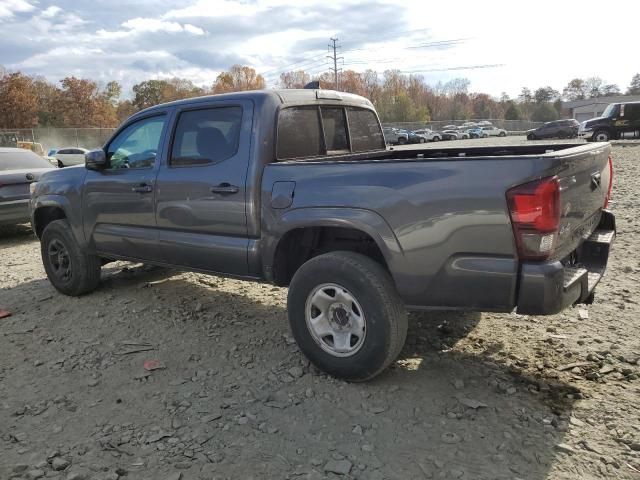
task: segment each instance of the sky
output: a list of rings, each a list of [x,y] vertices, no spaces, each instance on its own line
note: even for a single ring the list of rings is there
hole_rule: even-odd
[[[369,68],[381,73],[388,68],[421,75],[431,84],[463,76],[471,81],[470,90],[499,96],[503,91],[515,98],[523,86],[534,88],[549,85],[561,91],[571,78],[598,76],[625,89],[640,66],[634,54],[640,15],[640,0],[625,2],[601,13],[602,1],[584,0],[580,2],[538,0],[534,2],[459,0],[453,2],[401,0],[179,0],[81,0],[0,0],[0,64],[8,70],[43,76],[54,82],[68,76],[91,78],[103,84],[115,78],[128,91],[135,83],[152,78],[184,77],[201,86],[211,86],[219,72],[237,63],[251,66],[264,76],[269,87],[275,86],[281,72],[303,69],[315,75],[329,70],[327,45],[331,37],[339,39],[340,68],[362,71]]]

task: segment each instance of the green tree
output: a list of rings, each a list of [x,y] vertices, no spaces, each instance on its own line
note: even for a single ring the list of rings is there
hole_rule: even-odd
[[[506,108],[504,116],[506,120],[519,120],[521,119],[521,115],[519,110],[518,107],[514,101],[510,100],[507,103],[507,108]]]
[[[640,95],[640,73],[636,73],[633,77],[627,91],[627,95]]]
[[[534,101],[539,104],[546,102],[550,102],[559,96],[559,92],[551,87],[549,86],[539,88],[534,92],[533,97]]]
[[[585,99],[588,93],[586,85],[584,79],[576,78],[571,80],[563,90],[563,97],[570,101],[577,100]]]
[[[134,97],[132,103],[137,110],[141,110],[148,107],[159,104],[163,102],[163,93],[168,83],[164,80],[159,80],[153,79],[151,80],[143,81],[133,86],[132,91],[133,89]]]
[[[556,109],[549,103],[542,103],[535,106],[531,116],[531,120],[535,121],[544,122],[555,120],[559,118],[559,115]]]

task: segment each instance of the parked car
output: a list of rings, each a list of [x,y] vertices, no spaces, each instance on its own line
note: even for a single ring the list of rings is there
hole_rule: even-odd
[[[615,232],[614,215],[606,210],[612,175],[609,145],[534,144],[476,148],[387,150],[379,121],[371,102],[359,96],[324,90],[262,90],[196,98],[158,105],[132,115],[101,148],[87,154],[85,168],[56,169],[44,174],[35,186],[31,200],[32,226],[41,243],[45,273],[55,288],[67,295],[81,295],[99,287],[101,265],[120,259],[271,283],[289,287],[287,309],[290,326],[301,351],[322,371],[353,381],[364,381],[377,375],[398,357],[408,332],[407,310],[446,309],[509,312],[540,315],[556,313],[573,304],[593,301],[594,288],[604,273]]]
[[[484,138],[493,136],[504,137],[507,135],[507,131],[503,129],[498,128],[494,126],[482,126],[471,130],[470,133],[471,138],[476,138],[480,137]]]
[[[446,130],[442,132],[443,137],[447,137],[445,139],[451,140],[466,139],[470,138],[469,134],[467,132],[459,130]]]
[[[417,134],[415,132],[406,130],[403,130],[400,132],[407,135],[408,143],[412,144],[425,143],[427,141],[425,137]]]
[[[50,149],[47,153],[44,158],[52,164],[53,166],[58,167],[58,161],[55,156],[57,149]]]
[[[458,138],[458,132],[454,130],[444,130],[440,132],[439,132],[442,138],[442,140],[446,141],[451,140],[457,140]]]
[[[560,120],[547,122],[537,128],[528,130],[526,134],[528,140],[532,140],[552,138],[573,138],[577,137],[580,124],[576,119],[569,119],[567,120]]]
[[[395,128],[390,127],[386,127],[383,129],[383,133],[386,144],[393,145],[403,145],[409,143],[409,136],[406,131]]]
[[[42,144],[38,143],[39,142],[25,141],[17,141],[17,147],[32,151],[33,152],[42,157],[44,157],[44,150]]]
[[[484,120],[477,123],[477,126],[493,126],[493,124],[489,121]]]
[[[413,132],[413,133],[422,137],[427,141],[431,141],[436,142],[442,140],[442,136],[439,133],[429,129],[424,129],[420,130],[417,130]]]
[[[585,121],[580,126],[578,134],[581,138],[591,141],[605,142],[610,140],[619,138],[621,134],[628,132],[632,132],[636,135],[640,130],[640,102],[628,102],[624,103],[616,103],[608,105],[602,116]]]
[[[462,129],[467,130],[477,126],[477,123],[475,122],[465,122],[459,127]]]
[[[60,168],[76,165],[84,164],[85,160],[85,155],[89,150],[83,148],[75,147],[71,147],[69,148],[64,148],[60,149],[55,153],[55,157]]]
[[[487,138],[489,136],[487,132],[483,131],[482,127],[476,127],[469,130],[468,129],[468,133],[471,139],[483,138]]]
[[[457,129],[457,126],[455,125],[447,125],[443,127],[442,130],[453,130]]]
[[[38,180],[43,173],[54,169],[49,162],[30,150],[16,147],[0,147],[0,225],[28,223],[30,219],[29,207],[30,189],[30,184]]]

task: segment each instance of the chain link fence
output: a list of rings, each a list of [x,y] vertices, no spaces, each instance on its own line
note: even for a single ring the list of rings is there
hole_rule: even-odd
[[[497,127],[515,133],[523,132],[529,129],[536,128],[544,123],[525,120],[484,119],[473,119],[471,120],[451,120],[441,121],[419,122],[393,122],[383,123],[383,127],[390,127],[403,129],[412,131],[427,128],[437,131],[441,131],[448,126],[460,126],[465,123],[473,122],[478,123],[483,121],[488,122]]]
[[[21,129],[0,129],[0,134],[5,134],[3,138],[8,138],[14,136],[19,141],[23,141],[39,143],[42,145],[45,152],[51,149],[57,149],[69,147],[80,147],[90,149],[101,147],[116,129],[110,128],[45,128]]]

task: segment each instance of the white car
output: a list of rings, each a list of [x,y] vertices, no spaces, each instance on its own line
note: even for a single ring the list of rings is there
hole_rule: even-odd
[[[482,132],[482,136],[493,136],[504,137],[507,135],[507,131],[503,129],[498,128],[492,125],[493,126],[485,126],[481,127]]]
[[[437,132],[427,129],[423,129],[421,130],[417,130],[413,132],[414,134],[423,138],[427,141],[434,141],[434,142],[442,140],[442,136]]]
[[[76,165],[83,164],[85,163],[85,155],[89,150],[83,148],[75,147],[69,147],[60,149],[55,153],[55,157],[60,168]]]

